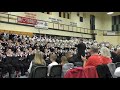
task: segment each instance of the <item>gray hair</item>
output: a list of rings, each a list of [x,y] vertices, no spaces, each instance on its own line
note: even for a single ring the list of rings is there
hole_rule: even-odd
[[[100,51],[102,56],[109,57],[110,59],[111,55],[110,50],[106,47],[102,47]]]
[[[92,45],[94,46],[91,46],[91,50],[95,53],[98,53],[99,50],[97,46],[96,45]]]

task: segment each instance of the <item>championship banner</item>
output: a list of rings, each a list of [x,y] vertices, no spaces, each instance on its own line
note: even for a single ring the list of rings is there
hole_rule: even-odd
[[[17,22],[22,24],[35,25],[37,21],[38,20],[34,19],[23,17],[18,16],[17,18]]]
[[[62,20],[54,18],[49,17],[51,18],[49,18],[50,22],[59,23],[63,22],[62,21]]]
[[[39,29],[48,29],[48,22],[38,20],[36,23],[35,27]]]

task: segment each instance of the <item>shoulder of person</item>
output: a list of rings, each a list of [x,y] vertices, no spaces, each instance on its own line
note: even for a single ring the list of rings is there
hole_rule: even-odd
[[[93,56],[91,56],[87,59],[91,60],[89,59],[94,59],[96,57]]]

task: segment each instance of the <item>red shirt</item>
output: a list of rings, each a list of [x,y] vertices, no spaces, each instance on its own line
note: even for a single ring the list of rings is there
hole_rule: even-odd
[[[99,65],[103,64],[103,62],[102,57],[97,54],[98,55],[94,55],[90,56],[86,62],[85,66],[95,66],[95,67]]]
[[[108,57],[101,56],[103,61],[103,65],[104,64],[112,63],[112,59],[110,58],[106,58]]]

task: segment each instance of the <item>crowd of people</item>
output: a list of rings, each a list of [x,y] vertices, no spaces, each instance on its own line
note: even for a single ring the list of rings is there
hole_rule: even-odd
[[[24,76],[26,72],[31,72],[31,67],[32,69],[33,64],[39,64],[44,66],[48,66],[48,77],[49,75],[50,69],[53,65],[57,65],[60,64],[63,66],[63,70],[62,77],[64,77],[64,76],[69,69],[71,68],[81,66],[79,67],[93,66],[97,66],[103,64],[113,63],[120,62],[120,45],[114,46],[107,42],[98,43],[96,40],[89,39],[79,38],[72,37],[68,39],[64,37],[51,36],[47,36],[35,35],[32,37],[31,37],[24,35],[11,34],[5,33],[1,33],[0,36],[0,66],[2,74],[1,77],[3,77],[7,74],[5,73],[9,73],[9,78],[12,78],[14,73],[17,73],[14,75],[17,75],[14,77],[20,77],[18,76],[19,74],[18,73],[21,72],[21,76]]]

